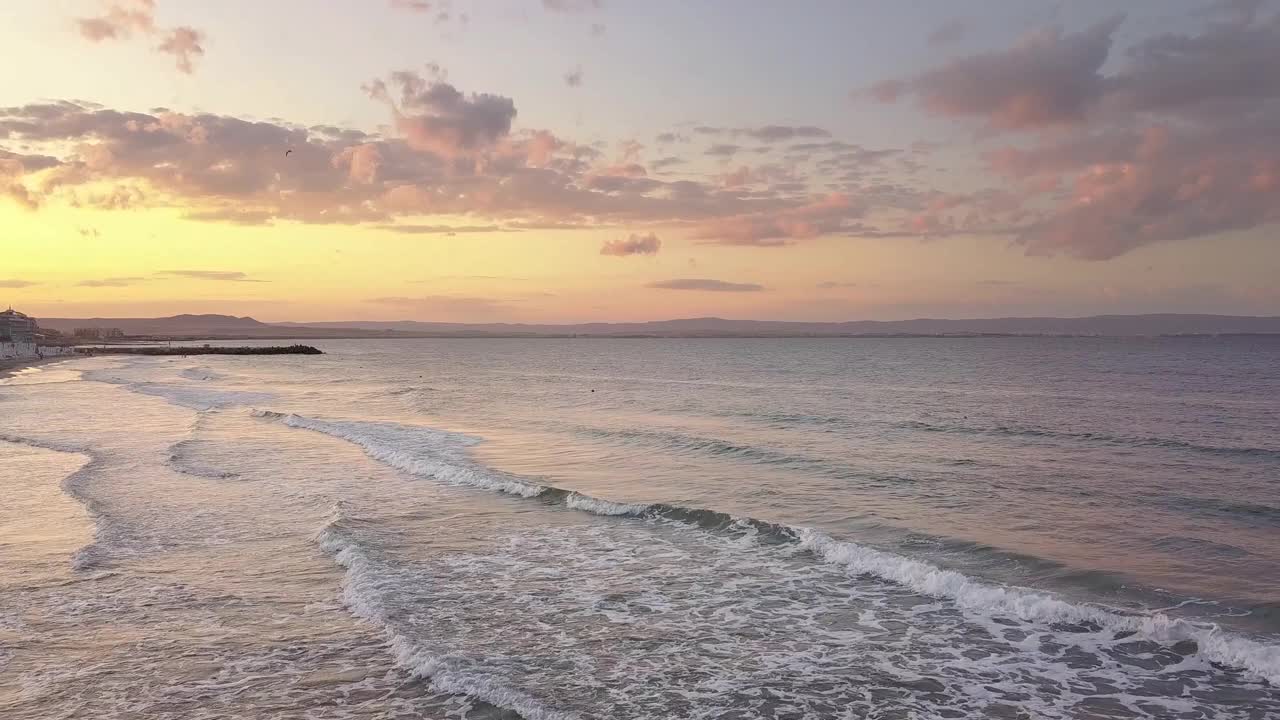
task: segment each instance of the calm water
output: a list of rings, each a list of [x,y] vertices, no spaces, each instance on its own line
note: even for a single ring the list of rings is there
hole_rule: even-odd
[[[527,340],[332,341],[322,357],[92,358],[52,365],[0,381],[0,713],[5,718],[1220,718],[1280,718],[1280,339]]]

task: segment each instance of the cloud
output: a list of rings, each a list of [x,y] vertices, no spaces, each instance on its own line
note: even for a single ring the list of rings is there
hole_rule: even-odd
[[[490,147],[509,135],[516,112],[514,102],[509,98],[485,93],[466,95],[447,82],[436,78],[429,79],[414,71],[400,71],[391,74],[390,85],[382,80],[376,80],[364,86],[369,95],[390,105],[398,128],[404,135],[410,147],[450,157],[474,153]],[[398,88],[398,96],[393,97],[391,87]]]
[[[9,198],[25,209],[31,211],[39,210],[41,203],[41,199],[24,185],[17,183],[12,183],[6,186],[0,187],[0,194]]]
[[[694,278],[684,278],[648,283],[646,287],[659,289],[705,291],[722,292],[757,292],[766,290],[762,285],[750,283],[734,283],[714,279]]]
[[[899,231],[934,237],[968,231],[1005,232],[1030,255],[1067,255],[1088,260],[1107,260],[1151,244],[1189,240],[1280,223],[1280,76],[1270,69],[1280,65],[1280,14],[1261,15],[1259,2],[1215,3],[1210,13],[1192,13],[1204,23],[1179,32],[1159,33],[1133,41],[1125,52],[1112,57],[1111,46],[1121,17],[1114,17],[1072,34],[1055,27],[1035,33],[1010,49],[962,58],[912,78],[887,82],[877,88],[884,100],[914,94],[928,111],[945,116],[980,119],[990,131],[1041,130],[1028,141],[1023,138],[983,153],[988,170],[1012,184],[1010,190],[965,194],[938,193],[924,201]]]
[[[740,145],[720,143],[710,146],[705,152],[706,155],[728,158],[733,156],[742,149]]]
[[[1108,77],[1095,124],[1064,137],[1047,137],[1030,148],[1003,148],[988,155],[989,163],[1047,201],[1050,209],[1015,239],[1032,255],[1066,254],[1085,259],[1106,260],[1149,244],[1198,238],[1280,222],[1280,81],[1270,69],[1280,64],[1280,14],[1259,21],[1254,3],[1232,3],[1219,6],[1233,12],[1225,23],[1214,19],[1194,33],[1156,35],[1139,41],[1127,53],[1129,60]]]
[[[28,173],[32,173],[55,167],[62,163],[55,157],[46,155],[14,153],[0,148],[0,177],[16,177]]]
[[[83,280],[76,283],[76,286],[101,288],[104,287],[123,287],[130,286],[147,280],[143,277],[110,277],[112,278]]]
[[[106,12],[99,16],[77,18],[76,24],[81,36],[92,43],[129,39],[135,34],[151,36],[160,35],[161,39],[155,51],[173,56],[179,71],[190,75],[194,70],[194,59],[204,56],[203,44],[205,37],[203,32],[187,25],[164,30],[155,24],[155,0],[116,0],[107,5]]]
[[[563,76],[565,83],[570,87],[576,88],[581,86],[583,81],[583,76],[582,69],[579,67],[567,73]]]
[[[135,33],[150,33],[155,31],[154,14],[154,0],[120,0],[108,5],[106,12],[100,16],[76,19],[76,23],[82,37],[91,42],[128,38]]]
[[[34,286],[40,284],[36,282],[17,279],[4,279],[0,281],[0,288],[13,289],[19,289]]]
[[[40,208],[42,198],[40,194],[31,190],[23,181],[24,176],[56,167],[61,164],[59,160],[51,156],[14,153],[0,147],[0,197],[7,197],[28,211],[34,211]]]
[[[827,281],[816,284],[816,288],[823,289],[852,288],[859,286],[859,283],[853,282]]]
[[[183,277],[195,279],[215,281],[244,282],[268,282],[251,278],[245,273],[238,271],[187,270],[168,270],[155,273],[159,275],[163,275]]]
[[[557,12],[572,13],[585,12],[593,10],[597,10],[603,7],[603,0],[542,0],[543,7],[551,11]]]
[[[1280,13],[1260,23],[1254,20],[1257,10],[1256,3],[1231,3],[1242,15],[1233,22],[1211,23],[1196,33],[1166,33],[1142,39],[1127,51],[1128,64],[1107,80],[1107,104],[1120,109],[1153,112],[1178,112],[1213,104],[1269,100],[1280,97],[1280,78],[1274,70],[1280,62]]]
[[[434,3],[426,0],[390,0],[390,6],[393,8],[425,13],[432,10]]]
[[[434,22],[438,25],[445,24],[456,18],[459,23],[464,25],[468,23],[470,18],[467,12],[454,14],[451,0],[390,0],[389,4],[391,8],[426,15],[431,15]]]
[[[1280,222],[1280,125],[1253,127],[1237,125],[1206,133],[1154,128],[1148,131],[1146,143],[1130,162],[1121,160],[1089,166],[1069,175],[1067,196],[1016,239],[1029,253],[1042,255],[1067,254],[1085,259],[1106,260],[1151,243],[1188,239]]]
[[[477,225],[459,226],[437,225],[401,224],[381,225],[377,229],[402,234],[440,234],[451,235],[469,233],[512,232],[512,230],[496,225]]]
[[[1125,17],[1117,14],[1076,33],[1066,33],[1058,27],[1044,29],[1028,35],[1012,48],[968,56],[910,78],[885,81],[872,88],[871,93],[881,101],[892,102],[905,95],[914,95],[929,112],[945,116],[982,118],[993,129],[1023,129],[1082,122],[1086,112],[1103,94],[1106,82],[1100,71],[1110,52],[1114,33]]]
[[[419,224],[424,216],[474,217],[474,225],[519,229],[583,229],[607,227],[690,227],[704,240],[724,244],[781,245],[826,233],[887,231],[897,226],[869,224],[875,213],[902,213],[922,192],[901,186],[865,181],[897,151],[873,150],[836,140],[791,144],[786,162],[757,164],[732,183],[722,172],[707,175],[692,161],[676,180],[653,176],[644,163],[645,147],[633,140],[618,144],[616,158],[606,162],[600,149],[542,130],[513,128],[514,102],[486,93],[466,93],[444,82],[441,69],[432,67],[367,85],[367,91],[392,107],[397,132],[392,136],[322,125],[303,126],[280,120],[248,120],[224,115],[121,111],[80,102],[56,101],[0,109],[0,142],[23,148],[23,155],[0,149],[0,186],[20,187],[33,210],[46,200],[114,210],[179,206],[186,220],[260,226],[283,222],[379,226]],[[822,139],[817,129],[770,130],[763,125],[762,136]],[[694,153],[662,157],[651,165],[654,172],[697,157]],[[830,193],[814,193],[809,186],[834,186],[846,200],[831,207]],[[808,161],[791,159],[796,148],[803,148]]]
[[[190,74],[194,71],[193,58],[203,57],[204,51],[202,44],[205,38],[204,33],[188,26],[173,28],[166,35],[156,50],[174,56],[177,67],[183,73]]]
[[[600,255],[623,257],[634,255],[655,255],[660,251],[661,241],[653,232],[643,235],[633,233],[624,239],[612,239],[605,242],[600,249]]]
[[[377,181],[380,170],[384,163],[382,150],[377,144],[365,143],[344,149],[334,156],[332,163],[334,167],[347,168],[349,178],[354,182],[368,185]]]
[[[928,44],[933,47],[939,47],[952,44],[962,39],[968,33],[968,23],[961,18],[952,18],[939,25],[928,37]]]
[[[260,226],[273,224],[275,215],[268,211],[244,210],[229,208],[204,211],[190,211],[183,214],[183,219],[205,222],[219,222],[245,226]]]
[[[735,130],[735,134],[747,136],[763,142],[778,142],[801,138],[821,138],[830,137],[831,133],[824,129],[812,126],[795,126],[768,125],[756,128],[747,128]]]
[[[764,247],[777,247],[791,244],[797,240],[817,237],[824,234],[841,234],[867,228],[851,221],[864,213],[849,195],[835,193],[802,206],[774,212],[740,215],[710,220],[700,225],[693,234],[695,238],[709,241],[713,244]]]

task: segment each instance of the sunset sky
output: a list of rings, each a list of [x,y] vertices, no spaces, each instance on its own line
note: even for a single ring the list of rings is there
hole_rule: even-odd
[[[491,0],[18,0],[7,3],[0,38],[9,65],[0,95],[0,303],[44,317],[143,316],[215,311],[272,320],[621,321],[701,316],[814,320],[1163,312],[1280,313],[1280,2],[1237,0],[884,2],[879,0]]]

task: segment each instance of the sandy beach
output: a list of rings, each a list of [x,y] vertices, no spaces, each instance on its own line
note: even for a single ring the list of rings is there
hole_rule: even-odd
[[[8,377],[22,370],[32,367],[45,365],[70,359],[75,355],[64,355],[51,357],[14,360],[0,360],[0,379]]]

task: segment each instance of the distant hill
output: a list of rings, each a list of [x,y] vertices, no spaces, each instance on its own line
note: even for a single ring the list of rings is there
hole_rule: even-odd
[[[154,318],[90,318],[82,319],[60,318],[36,318],[41,327],[69,333],[77,328],[94,327],[103,329],[117,328],[128,335],[200,335],[227,332],[254,332],[265,329],[275,331],[272,327],[249,317],[238,317],[215,314],[183,314],[170,317]]]
[[[919,319],[894,321],[804,322],[737,320],[709,317],[633,323],[537,324],[485,323],[476,324],[405,321],[362,321],[266,324],[249,317],[208,314],[152,318],[37,319],[43,327],[69,332],[79,327],[120,328],[127,336],[182,337],[310,338],[339,337],[423,337],[622,336],[693,337],[781,337],[895,335],[1045,335],[1136,336],[1220,334],[1280,334],[1280,317],[1264,317],[1182,314],[1108,315],[1077,318],[1027,317],[976,319]]]
[[[1280,317],[1263,317],[1175,314],[1114,315],[1073,318],[1046,317],[974,319],[919,319],[895,321],[806,322],[735,320],[710,317],[634,323],[595,323],[558,325],[536,324],[463,324],[404,321],[379,322],[361,321],[317,323],[280,323],[282,327],[329,329],[343,328],[416,334],[567,335],[751,336],[934,335],[978,335],[982,334],[1139,336],[1199,334],[1280,333]]]

